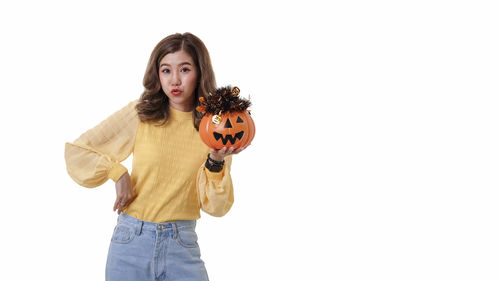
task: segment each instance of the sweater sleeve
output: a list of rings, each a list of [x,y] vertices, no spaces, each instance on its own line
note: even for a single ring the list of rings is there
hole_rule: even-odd
[[[65,158],[67,171],[71,178],[77,183],[85,187],[96,187],[103,184],[110,178],[116,182],[124,173],[128,172],[127,168],[119,163],[124,160],[132,153],[135,141],[135,136],[139,120],[135,107],[139,100],[135,100],[113,114],[93,128],[85,132],[73,142],[66,142],[65,147]]]
[[[230,171],[232,160],[232,155],[226,157],[223,170],[219,172],[212,172],[205,168],[204,162],[199,169],[197,179],[197,187],[200,205],[201,209],[205,212],[213,216],[218,217],[224,216],[230,209],[234,201],[233,188]]]

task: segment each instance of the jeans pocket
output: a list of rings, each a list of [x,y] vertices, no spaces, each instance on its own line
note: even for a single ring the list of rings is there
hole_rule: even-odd
[[[133,240],[136,235],[135,236],[135,231],[133,227],[122,223],[121,225],[120,223],[115,226],[111,241],[117,243],[125,244],[129,243]]]
[[[193,248],[198,247],[198,242],[197,244],[198,239],[197,235],[194,229],[190,228],[178,228],[178,232],[177,239],[176,239],[181,246],[188,248]]]

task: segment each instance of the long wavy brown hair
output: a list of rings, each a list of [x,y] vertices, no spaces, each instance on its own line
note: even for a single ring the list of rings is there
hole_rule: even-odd
[[[169,99],[162,89],[159,77],[159,63],[164,56],[170,53],[174,53],[182,49],[189,54],[193,60],[198,71],[198,81],[193,96],[193,119],[194,127],[198,130],[200,121],[203,116],[200,112],[196,111],[196,106],[200,105],[199,97],[207,97],[209,92],[214,90],[216,86],[215,76],[213,71],[209,54],[203,42],[193,34],[187,32],[182,34],[178,33],[170,35],[160,41],[153,50],[150,57],[143,80],[143,84],[145,89],[140,98],[136,107],[139,117],[142,122],[159,122],[157,126],[162,126],[167,122],[169,110]]]

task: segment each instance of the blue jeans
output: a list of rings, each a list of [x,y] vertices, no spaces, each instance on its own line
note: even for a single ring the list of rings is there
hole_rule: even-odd
[[[185,220],[157,223],[137,219],[122,212],[118,217],[109,248],[105,273],[106,281],[158,281],[162,280],[175,281],[209,281],[204,262],[201,259],[200,249],[197,242],[198,238],[195,229],[197,220]]]

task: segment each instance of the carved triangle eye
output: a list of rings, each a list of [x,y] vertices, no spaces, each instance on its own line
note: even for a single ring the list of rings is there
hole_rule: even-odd
[[[238,115],[237,121],[235,122],[239,123],[243,123],[243,121]]]
[[[232,128],[231,122],[230,121],[228,117],[227,120],[225,124],[224,128]]]

